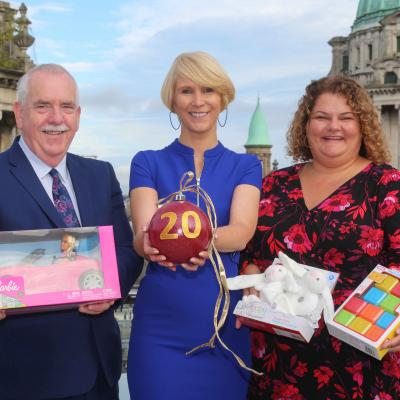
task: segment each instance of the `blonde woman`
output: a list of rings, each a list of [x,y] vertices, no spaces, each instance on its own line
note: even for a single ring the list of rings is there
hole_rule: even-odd
[[[194,171],[198,185],[208,192],[215,205],[218,218],[216,246],[221,253],[228,277],[238,274],[238,251],[243,249],[255,230],[261,179],[261,164],[255,156],[234,153],[223,146],[217,139],[217,121],[221,112],[224,126],[226,107],[234,99],[235,90],[231,81],[218,62],[208,54],[200,52],[182,54],[176,58],[165,80],[161,93],[164,103],[175,116],[171,120],[180,125],[180,135],[174,142],[162,150],[139,152],[132,161],[130,184],[131,209],[135,235],[134,248],[150,260],[147,273],[141,284],[135,305],[135,317],[133,323],[128,366],[128,378],[132,398],[139,400],[159,400],[163,399],[186,400],[222,399],[243,400],[247,392],[248,376],[237,364],[233,357],[218,346],[213,349],[204,349],[191,356],[186,356],[185,352],[208,340],[213,330],[213,312],[218,293],[218,286],[211,263],[205,260],[206,254],[201,253],[187,264],[179,266],[173,265],[156,249],[149,247],[146,232],[142,231],[157,209],[157,200],[179,189],[180,178],[188,170]],[[238,299],[233,293],[228,319],[222,330],[222,338],[231,348],[247,361],[250,357],[249,331],[245,328],[235,330],[232,310]],[[195,194],[189,193],[185,199],[201,206]]]

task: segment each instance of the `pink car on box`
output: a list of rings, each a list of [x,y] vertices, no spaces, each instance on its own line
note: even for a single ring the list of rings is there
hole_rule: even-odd
[[[4,263],[0,268],[0,309],[6,309],[7,313],[16,313],[56,309],[69,308],[85,302],[89,302],[120,298],[119,282],[112,227],[79,228],[69,229],[67,233],[60,229],[43,231],[43,242],[40,231],[25,231],[4,233],[0,234],[0,248],[9,249],[0,252],[0,261]],[[73,241],[76,246],[68,249],[66,244],[68,236],[76,238]],[[42,245],[43,248],[32,247],[32,243]],[[54,246],[58,247],[59,241],[61,245],[58,253]],[[31,233],[33,242],[28,241]],[[18,237],[24,235],[23,240]],[[81,246],[76,245],[81,241]],[[31,251],[25,251],[30,247]],[[14,246],[15,250],[10,251]]]
[[[0,280],[6,276],[23,277],[25,293],[25,295],[37,294],[45,292],[55,292],[63,290],[73,290],[102,288],[104,284],[103,274],[99,269],[99,263],[97,260],[84,256],[77,255],[75,260],[51,264],[47,266],[39,266],[28,264],[0,268]]]

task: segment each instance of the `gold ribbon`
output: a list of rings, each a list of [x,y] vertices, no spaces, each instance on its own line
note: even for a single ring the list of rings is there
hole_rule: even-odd
[[[215,244],[215,234],[217,227],[217,218],[214,205],[210,197],[205,190],[197,185],[188,185],[194,177],[194,172],[188,171],[182,177],[180,181],[180,190],[169,195],[163,198],[158,201],[159,206],[170,203],[176,199],[184,199],[183,192],[192,192],[200,195],[204,202],[206,207],[208,217],[212,228],[213,234],[210,246],[208,250],[209,258],[214,270],[219,286],[219,294],[214,309],[213,323],[214,327],[214,332],[209,341],[195,347],[185,354],[190,355],[197,351],[204,348],[215,348],[216,338],[223,348],[231,353],[241,367],[249,371],[258,375],[264,374],[246,366],[245,362],[232,350],[224,343],[219,333],[225,322],[229,311],[230,295],[227,283],[227,278],[225,269],[221,258]],[[221,306],[222,305],[221,315],[219,317]]]

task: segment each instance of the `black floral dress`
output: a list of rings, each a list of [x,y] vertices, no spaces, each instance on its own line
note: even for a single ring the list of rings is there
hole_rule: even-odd
[[[359,173],[340,187],[319,205],[310,210],[305,206],[298,173],[302,164],[276,171],[264,178],[257,231],[241,257],[242,271],[250,263],[255,263],[262,270],[269,266],[280,250],[298,262],[339,272],[340,276],[333,295],[335,307],[339,306],[378,263],[393,268],[400,268],[400,172],[387,165],[369,164]],[[380,361],[375,359],[329,335],[326,326],[321,325],[308,344],[280,336],[257,331],[252,332],[252,351],[254,367],[264,373],[263,377],[253,375],[248,399],[302,400],[331,399],[363,399],[385,400],[400,399],[400,353],[389,353]]]

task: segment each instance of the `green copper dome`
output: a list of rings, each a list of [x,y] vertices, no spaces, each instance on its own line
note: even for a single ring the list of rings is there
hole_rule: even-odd
[[[260,101],[258,97],[257,101],[257,105],[255,110],[252,116],[250,124],[248,138],[245,146],[260,146],[271,145],[268,129],[267,123],[263,113],[260,106]]]
[[[400,0],[360,0],[358,5],[357,14],[356,18],[352,27],[352,32],[367,28],[378,24],[380,20],[386,16],[391,14],[400,9]]]

